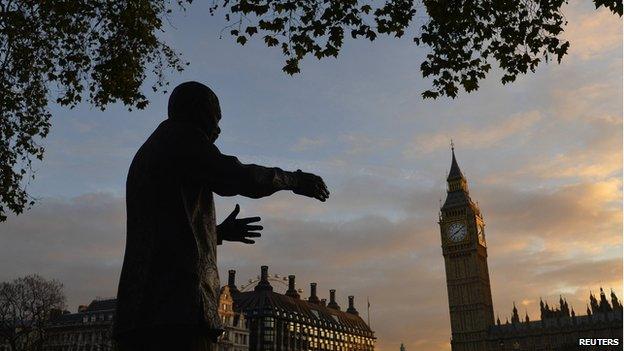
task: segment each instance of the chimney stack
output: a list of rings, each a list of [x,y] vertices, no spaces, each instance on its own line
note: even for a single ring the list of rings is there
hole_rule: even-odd
[[[323,307],[326,307],[326,301],[328,300],[324,299],[322,299],[321,298],[320,303]]]
[[[336,290],[335,289],[331,289],[330,292],[330,301],[327,306],[329,308],[340,310],[340,308],[335,299],[335,294]]]
[[[229,270],[228,273],[228,286],[230,290],[231,293],[235,293],[239,292],[238,288],[236,287],[235,280],[236,271],[234,270]]]
[[[261,265],[261,276],[260,280],[254,289],[256,291],[266,290],[269,291],[273,291],[273,289],[268,279],[268,266],[263,265],[262,267]]]
[[[268,281],[268,266],[263,265],[262,267],[261,265],[261,280],[264,281]]]
[[[292,297],[299,300],[300,296],[297,291],[295,287],[295,275],[289,275],[288,280],[289,281],[288,286],[289,286],[288,289],[284,295]]]
[[[310,283],[310,297],[308,298],[308,302],[316,304],[319,304],[320,302],[318,297],[317,296],[317,290],[316,292],[317,283]]]
[[[354,296],[348,296],[349,306],[346,312],[349,313],[356,315],[359,315],[358,311],[355,309],[354,304]]]

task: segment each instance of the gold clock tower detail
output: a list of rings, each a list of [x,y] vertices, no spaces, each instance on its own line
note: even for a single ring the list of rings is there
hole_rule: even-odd
[[[484,229],[485,225],[479,208],[470,198],[466,179],[460,170],[452,146],[452,164],[447,180],[448,186],[446,199],[440,211],[439,221],[443,253],[445,265],[450,317],[452,337],[451,341],[452,351],[477,351],[486,350],[486,342],[488,329],[494,324],[494,319],[487,259],[487,249]]]

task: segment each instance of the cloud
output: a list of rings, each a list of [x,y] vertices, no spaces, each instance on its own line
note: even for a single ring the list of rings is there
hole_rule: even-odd
[[[562,182],[575,183],[592,181],[596,182],[620,179],[622,168],[622,125],[621,118],[606,116],[586,118],[577,114],[574,124],[555,122],[551,120],[540,128],[530,139],[524,148],[525,152],[512,160],[513,162],[483,175],[482,181],[490,183],[498,183],[521,182],[526,184],[535,183],[545,187],[545,182]]]
[[[564,38],[570,41],[571,45],[570,52],[570,56],[584,61],[598,58],[605,55],[615,52],[621,54],[622,34],[622,25],[620,17],[614,14],[609,10],[603,7],[597,10],[586,11],[591,5],[588,3],[582,5],[577,2],[573,2],[565,11],[569,23],[566,27],[564,33]]]
[[[395,144],[397,142],[387,138],[381,138],[378,136],[372,136],[361,133],[349,133],[341,135],[340,139],[346,145],[346,149],[345,153],[348,155],[359,155],[371,152],[377,152],[380,150],[385,149]]]
[[[38,273],[49,279],[57,279],[64,283],[70,309],[74,310],[78,304],[84,304],[98,296],[114,296],[122,261],[125,235],[125,209],[123,199],[106,193],[92,193],[69,199],[57,198],[44,198],[32,209],[25,214],[17,217],[10,217],[7,222],[1,224],[0,249],[0,280],[7,280],[33,273]]]
[[[522,135],[526,137],[530,134],[528,130],[538,122],[541,117],[538,111],[529,112],[516,114],[504,119],[501,123],[491,124],[479,127],[475,127],[471,125],[464,124],[447,131],[435,133],[420,134],[414,138],[412,142],[407,145],[404,151],[404,156],[417,156],[425,154],[429,154],[440,149],[448,149],[451,138],[459,148],[472,150],[492,147],[511,137]]]
[[[438,229],[431,219],[400,221],[396,223],[376,217],[368,217],[342,224],[310,222],[269,220],[265,225],[269,231],[256,248],[229,246],[222,251],[222,268],[237,268],[241,278],[255,276],[259,264],[269,264],[272,272],[283,274],[296,274],[299,286],[308,294],[307,283],[314,281],[319,283],[319,288],[325,296],[330,288],[338,288],[339,302],[344,305],[346,294],[355,294],[360,312],[365,312],[364,296],[370,296],[372,303],[373,326],[377,333],[380,349],[393,349],[401,340],[410,348],[439,349],[449,337],[443,263],[439,243]],[[551,250],[545,248],[536,252],[529,246],[512,248],[517,240],[514,233],[501,232],[495,225],[489,229],[490,239],[499,236],[504,239],[490,240],[490,264],[496,310],[504,315],[510,313],[512,299],[525,300],[525,306],[533,319],[537,316],[537,300],[541,296],[552,302],[562,293],[581,311],[589,290],[601,285],[619,287],[621,272],[619,258],[593,261],[592,257],[597,254],[585,251],[567,259],[561,254],[553,255]],[[522,221],[523,213],[511,221]],[[584,229],[592,233],[592,226],[585,225]],[[579,235],[580,231],[567,234],[571,236]]]
[[[296,200],[287,193],[260,201],[245,201],[244,214],[262,215],[265,229],[257,244],[252,246],[227,243],[219,248],[218,257],[222,278],[228,269],[237,269],[239,285],[258,275],[259,265],[268,264],[272,273],[296,274],[298,286],[308,294],[308,283],[318,282],[320,296],[326,296],[329,289],[337,288],[339,303],[344,306],[348,295],[356,295],[356,306],[366,319],[366,297],[371,301],[370,319],[377,336],[379,350],[393,350],[403,341],[409,349],[441,350],[450,336],[443,260],[437,218],[437,190],[395,182],[393,178],[354,176],[347,182],[340,184],[335,192],[336,199],[325,204],[322,212],[299,206],[306,199]],[[540,296],[554,302],[562,292],[580,313],[589,290],[601,285],[619,287],[621,283],[621,257],[611,252],[614,248],[621,250],[621,215],[619,211],[619,183],[601,182],[562,186],[546,192],[542,190],[524,191],[510,186],[479,184],[472,189],[472,197],[480,203],[486,219],[490,269],[495,307],[503,317],[509,313],[512,301],[521,301],[533,319],[537,316],[537,303]],[[94,297],[114,295],[121,265],[124,237],[124,199],[102,193],[95,193],[69,199],[47,199],[25,215],[12,219],[3,224],[0,251],[3,280],[33,272],[64,281],[71,307],[87,302]],[[239,198],[218,201],[218,209],[229,209]]]
[[[296,143],[296,144],[291,147],[291,151],[307,151],[317,149],[325,145],[327,141],[323,138],[313,138],[301,137]]]
[[[579,83],[570,78],[569,84],[574,86],[568,86],[567,84],[557,85],[550,90],[550,96],[552,100],[552,115],[555,118],[577,123],[591,123],[593,122],[602,123],[613,127],[621,124],[621,118],[613,113],[622,106],[621,95],[621,87],[614,88],[614,84],[619,84],[619,79],[611,80],[621,75],[621,70],[619,73],[600,81],[592,81]],[[561,83],[568,83],[563,78]]]
[[[338,192],[347,199],[327,204],[339,219],[350,210],[340,202],[351,203],[356,207],[378,198],[380,207],[389,207],[408,215],[391,220],[378,213],[341,221],[300,220],[279,212],[262,212],[266,232],[256,246],[225,245],[220,253],[222,271],[231,268],[238,269],[240,281],[257,275],[258,265],[267,264],[274,273],[297,275],[298,286],[308,294],[308,282],[318,282],[320,291],[326,295],[329,288],[338,288],[339,303],[344,304],[346,295],[355,294],[359,312],[365,311],[365,297],[369,296],[372,302],[371,314],[381,350],[393,350],[403,341],[409,349],[443,350],[449,337],[449,328],[443,260],[441,253],[436,206],[427,204],[426,198],[435,199],[435,190],[401,188],[404,194],[388,193],[398,201],[393,205],[387,205],[381,193],[393,186],[381,183],[373,187],[369,181],[353,181]],[[480,201],[486,219],[490,269],[495,307],[503,319],[510,314],[513,301],[521,302],[533,320],[538,317],[540,297],[554,304],[562,293],[582,315],[590,288],[596,291],[599,286],[612,287],[621,295],[621,215],[617,204],[620,197],[617,183],[604,182],[567,185],[546,192],[540,189],[527,191],[508,186],[479,185],[472,190],[473,199]]]
[[[620,211],[621,195],[621,183],[617,180],[594,183],[585,183],[573,185],[565,185],[553,191],[536,190],[532,191],[520,191],[496,186],[479,189],[478,198],[491,219],[490,224],[498,230],[504,231],[515,236],[523,237],[532,236],[564,242],[576,241],[575,245],[582,244],[587,245],[603,243],[612,245],[614,239],[619,240],[619,234],[617,230],[620,226],[621,215]]]
[[[379,338],[380,349],[394,349],[402,339],[409,345],[413,341],[423,345],[437,345],[448,336],[448,328],[442,327],[446,323],[445,298],[439,292],[444,291],[443,268],[436,237],[427,229],[435,229],[425,220],[415,222],[403,221],[396,223],[377,216],[369,216],[344,223],[324,223],[316,221],[281,220],[275,218],[265,222],[266,234],[255,248],[233,245],[224,246],[220,254],[223,259],[220,265],[224,273],[227,268],[236,268],[241,281],[256,275],[260,264],[269,264],[271,273],[296,274],[298,287],[305,289],[304,298],[309,295],[308,282],[318,282],[320,297],[327,297],[329,288],[337,288],[338,302],[344,309],[347,295],[355,295],[357,308],[363,318],[367,319],[366,298],[371,300],[371,322]],[[415,311],[404,305],[419,304],[418,317],[414,318]]]

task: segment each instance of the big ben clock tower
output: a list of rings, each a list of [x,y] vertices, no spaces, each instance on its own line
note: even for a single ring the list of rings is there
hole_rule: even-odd
[[[487,261],[487,250],[484,229],[485,225],[479,208],[470,198],[466,179],[459,168],[452,146],[452,164],[447,180],[448,186],[446,199],[440,211],[439,221],[443,254],[445,262],[446,277],[452,337],[451,341],[452,351],[477,351],[486,350],[486,340],[488,328],[494,324],[494,319]]]

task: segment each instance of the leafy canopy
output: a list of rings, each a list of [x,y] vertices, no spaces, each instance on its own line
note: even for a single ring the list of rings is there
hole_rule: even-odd
[[[18,214],[34,201],[26,192],[27,179],[33,177],[32,160],[43,158],[44,149],[40,142],[49,132],[51,115],[47,107],[52,102],[72,108],[85,99],[97,108],[104,109],[108,104],[119,101],[130,107],[143,108],[149,103],[140,89],[150,72],[153,76],[153,89],[158,90],[166,85],[164,69],[182,70],[184,65],[174,51],[156,35],[162,30],[164,16],[172,10],[166,1],[59,0],[52,1],[0,0],[0,221],[6,220],[7,210]]]
[[[26,191],[27,181],[33,177],[32,159],[42,159],[44,150],[40,142],[49,132],[51,115],[47,108],[50,101],[72,108],[84,99],[94,106],[103,109],[110,103],[121,102],[130,108],[144,108],[148,102],[141,89],[148,77],[154,91],[167,89],[166,71],[182,71],[185,65],[176,52],[159,37],[168,15],[175,9],[184,9],[192,0],[144,0],[124,1],[102,0],[58,0],[52,1],[0,0],[0,221],[6,220],[7,211],[19,213],[33,202]],[[476,90],[495,64],[503,71],[502,84],[512,82],[520,75],[535,70],[540,63],[554,59],[561,62],[571,44],[561,38],[566,22],[561,10],[567,0],[423,0],[417,3],[413,0],[367,1],[363,0],[213,0],[209,14],[223,13],[227,29],[237,43],[244,45],[252,38],[260,38],[267,46],[279,48],[285,57],[284,73],[293,74],[300,72],[300,63],[308,54],[318,58],[337,57],[346,38],[373,40],[380,35],[402,37],[412,28],[416,29],[413,39],[416,45],[425,46],[428,53],[420,68],[423,77],[432,77],[432,87],[422,93],[423,98],[454,97],[462,90],[468,92]],[[596,8],[603,6],[622,17],[622,0],[593,0]],[[423,13],[424,23],[414,24],[418,10]]]

